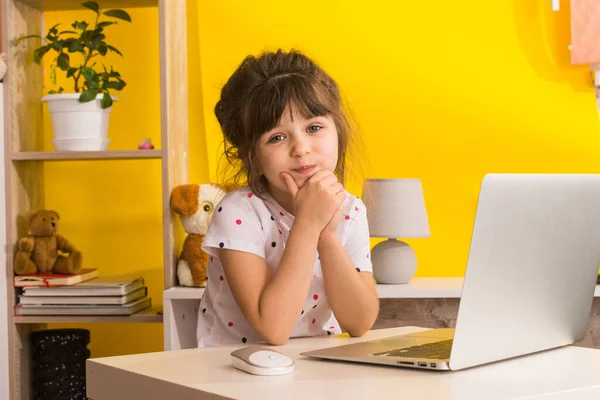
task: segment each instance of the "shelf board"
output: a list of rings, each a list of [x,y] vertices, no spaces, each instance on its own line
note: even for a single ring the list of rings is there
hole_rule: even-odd
[[[10,154],[10,159],[14,161],[65,161],[88,160],[109,160],[132,159],[158,159],[162,158],[161,150],[130,150],[108,151],[53,152],[14,152]]]
[[[446,278],[412,278],[408,284],[376,284],[376,290],[380,299],[411,298],[460,298],[462,290],[463,278],[459,277],[448,277]]]
[[[14,316],[12,321],[16,324],[47,323],[163,323],[162,305],[157,305],[129,316],[74,316],[70,315],[62,316],[43,315],[37,316]]]
[[[163,292],[163,299],[173,300],[188,299],[201,299],[203,295],[205,288],[185,287],[178,286],[174,287],[168,289]]]
[[[460,298],[462,288],[463,278],[450,278],[414,278],[407,284],[377,284],[376,289],[380,299],[393,298]],[[168,300],[201,299],[204,292],[204,288],[179,287],[173,287],[163,292],[163,300]]]
[[[85,8],[81,6],[82,0],[17,0],[32,7],[45,11],[70,10],[85,10]],[[122,8],[156,7],[158,4],[158,0],[104,0],[99,2],[103,9]]]
[[[463,278],[459,277],[437,278],[434,277],[430,278],[414,278],[407,284],[376,284],[376,290],[380,299],[396,299],[427,298],[461,298]],[[179,300],[200,299],[204,292],[204,288],[174,287],[163,291],[163,301]],[[600,285],[597,285],[595,291],[595,297],[600,297]]]

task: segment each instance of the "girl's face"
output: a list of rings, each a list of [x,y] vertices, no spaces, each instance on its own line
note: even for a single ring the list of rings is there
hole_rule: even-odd
[[[264,175],[268,182],[268,192],[285,207],[290,194],[284,181],[279,175],[283,172],[287,172],[295,180],[298,187],[302,187],[309,178],[318,171],[322,169],[334,172],[338,161],[338,133],[334,122],[329,116],[323,116],[306,119],[293,108],[290,116],[290,109],[286,109],[281,118],[279,125],[261,136],[256,146],[257,161],[260,167],[260,173]]]

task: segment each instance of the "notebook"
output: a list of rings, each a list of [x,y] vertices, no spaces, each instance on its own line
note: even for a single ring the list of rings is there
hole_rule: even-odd
[[[150,307],[151,305],[151,299],[148,297],[144,297],[122,305],[51,305],[47,306],[39,305],[29,305],[17,304],[14,309],[15,316],[40,315],[130,315]]]
[[[571,344],[585,337],[595,289],[600,257],[600,174],[489,174],[482,180],[457,319],[456,329],[438,329],[301,353],[308,357],[436,370],[459,370]]]
[[[53,287],[25,287],[23,290],[23,296],[120,296],[131,292],[144,286],[144,279],[139,276],[113,276],[109,277],[100,277],[71,286]]]
[[[64,274],[36,274],[16,276],[14,278],[14,287],[44,287],[72,285],[92,279],[98,276],[98,269],[81,269],[79,273],[70,275]]]
[[[93,305],[104,304],[125,304],[147,295],[147,288],[145,286],[121,296],[29,296],[19,295],[19,304],[36,305],[50,305],[73,304]]]

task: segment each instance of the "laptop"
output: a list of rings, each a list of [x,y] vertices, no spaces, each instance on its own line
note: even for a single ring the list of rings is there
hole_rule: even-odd
[[[571,344],[582,339],[586,333],[600,262],[600,174],[487,174],[481,185],[455,329],[438,329],[300,353],[306,357],[436,370],[459,370]]]

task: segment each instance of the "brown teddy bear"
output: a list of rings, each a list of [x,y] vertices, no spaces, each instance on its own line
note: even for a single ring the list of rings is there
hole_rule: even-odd
[[[57,212],[49,210],[32,210],[25,214],[25,219],[29,227],[30,234],[20,239],[18,243],[18,250],[15,256],[14,265],[15,275],[27,275],[39,273],[48,274],[52,273],[65,274],[75,274],[81,270],[82,260],[82,254],[70,243],[63,237],[56,233],[58,221],[60,217]],[[64,255],[58,252],[69,254]]]
[[[202,241],[206,233],[213,214],[214,207],[218,204],[228,191],[234,187],[214,184],[183,184],[175,187],[171,194],[171,209],[179,215],[183,227],[187,234],[177,265],[177,274],[180,286],[206,287],[206,272],[208,264],[208,255],[201,249]]]

